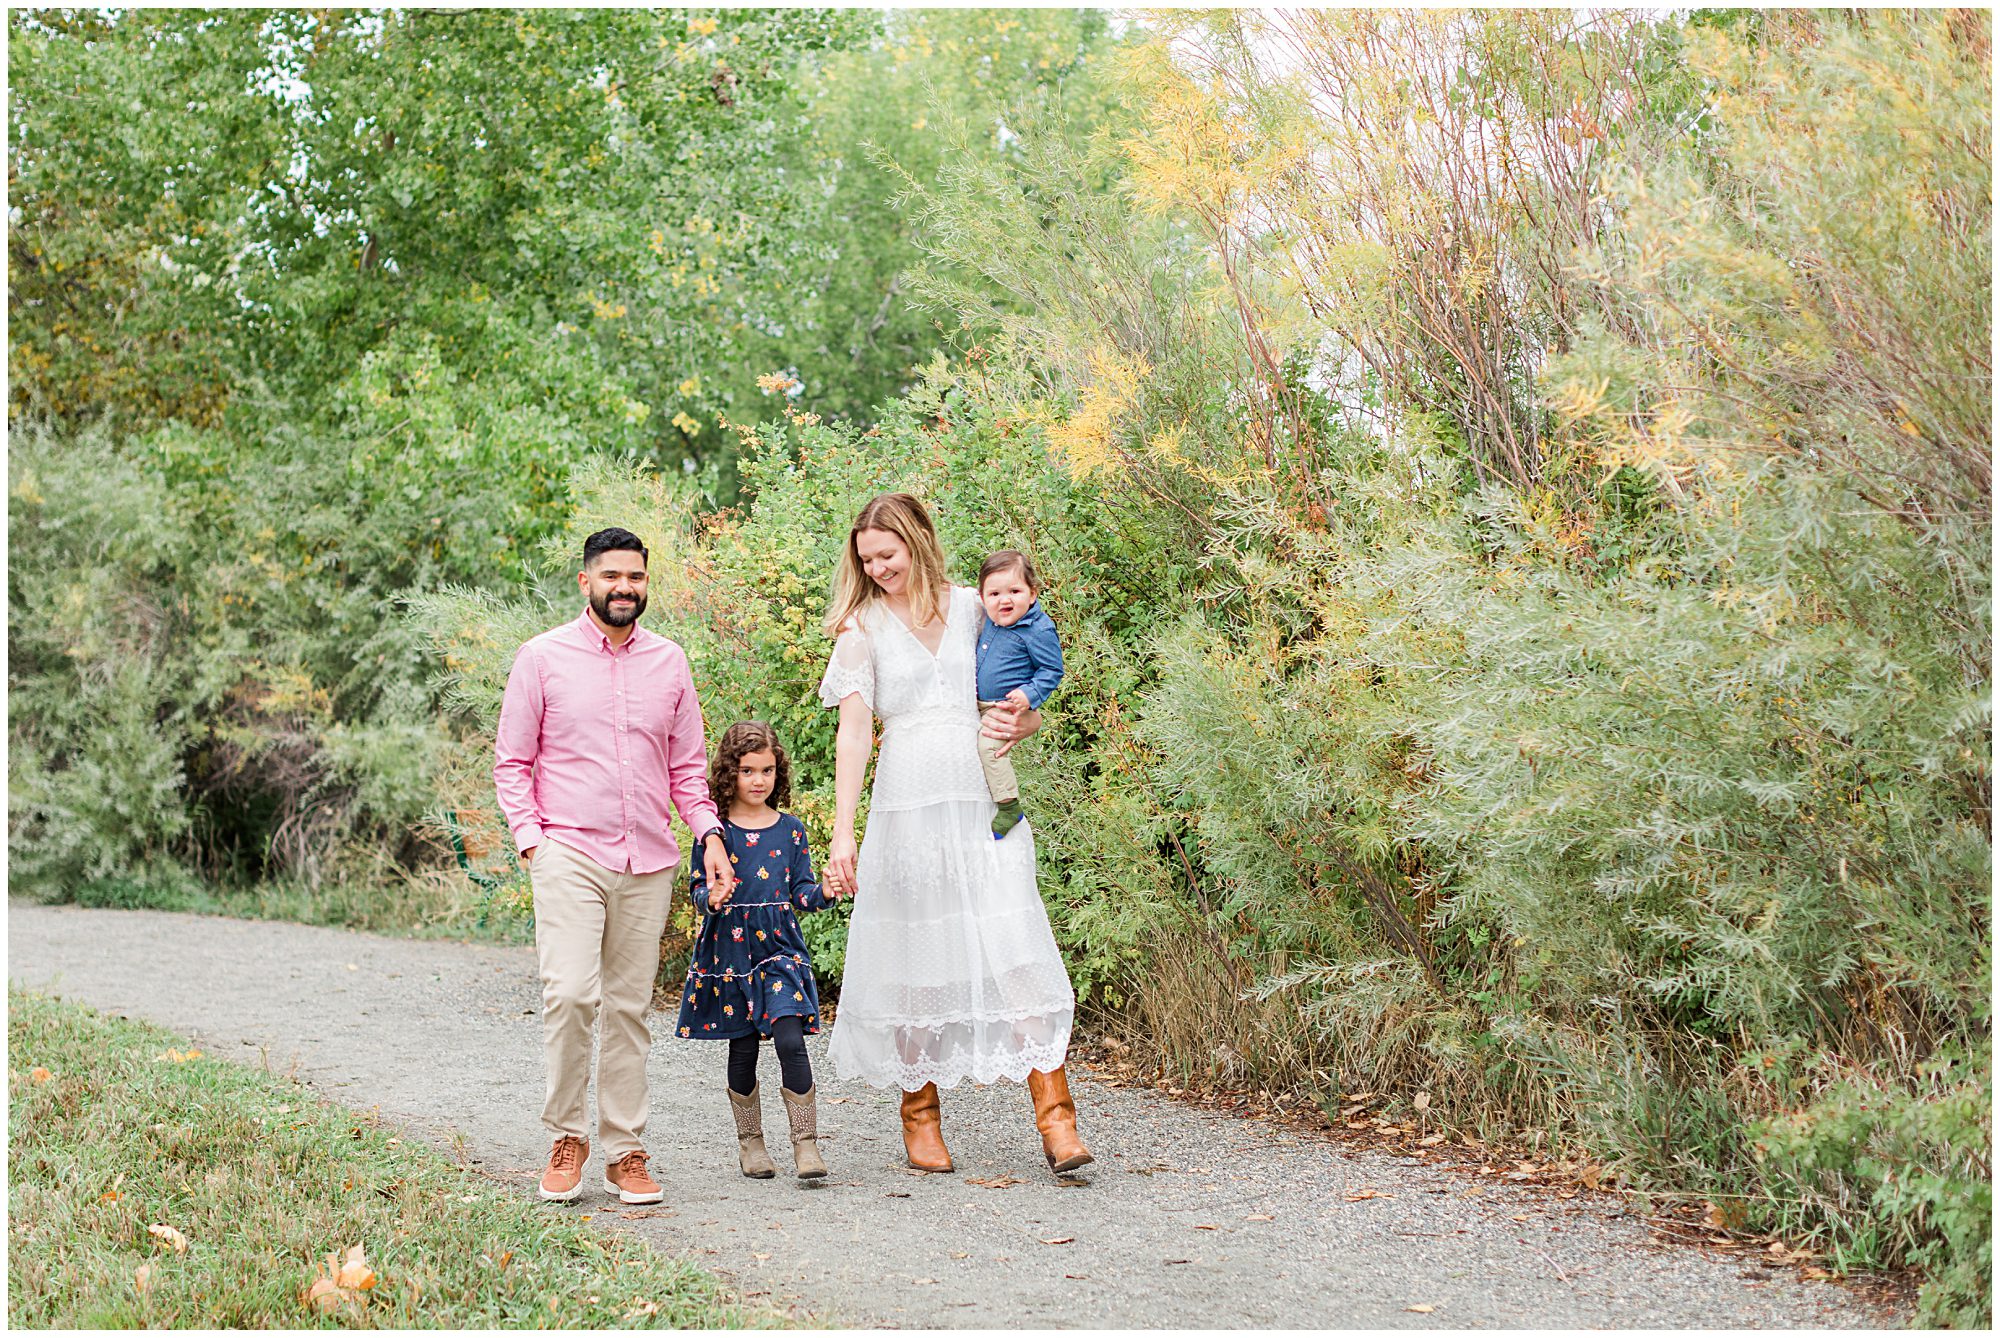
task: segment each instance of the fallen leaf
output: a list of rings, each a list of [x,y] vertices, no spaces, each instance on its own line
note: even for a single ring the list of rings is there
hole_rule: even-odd
[[[1418,1145],[1422,1147],[1431,1147],[1436,1146],[1446,1141],[1448,1135],[1441,1133],[1426,1136],[1420,1140]]]
[[[904,1192],[890,1191],[885,1193],[885,1197],[894,1197],[905,1198],[910,1197],[910,1193]]]
[[[52,1079],[52,1073],[46,1067],[36,1066],[30,1072],[30,1079],[32,1083],[38,1085],[46,1083]]]
[[[1413,1108],[1419,1112],[1423,1112],[1427,1110],[1430,1104],[1431,1098],[1428,1091],[1419,1091],[1413,1099]]]
[[[659,1307],[658,1303],[649,1300],[640,1302],[632,1313],[637,1315],[650,1316],[658,1313]]]
[[[149,1289],[152,1270],[150,1263],[140,1265],[134,1272],[133,1278],[135,1287],[140,1293],[144,1293]]]
[[[1587,1189],[1594,1190],[1598,1189],[1604,1174],[1604,1168],[1600,1165],[1594,1163],[1585,1167],[1580,1174],[1580,1181]]]
[[[1042,1243],[1050,1245],[1065,1245],[1073,1242],[1075,1238],[1071,1236],[1065,1236],[1053,1238],[1043,1238]]]
[[[374,1288],[379,1278],[366,1262],[364,1247],[360,1243],[350,1247],[334,1278],[337,1286],[357,1291],[364,1291]]]
[[[1257,1214],[1246,1216],[1244,1220],[1249,1221],[1274,1221],[1274,1216],[1270,1214]]]
[[[1064,1277],[1069,1280],[1087,1280],[1087,1275],[1065,1274]]]
[[[1405,1307],[1406,1311],[1414,1313],[1427,1314],[1432,1313],[1436,1307],[1430,1304],[1414,1304]]]
[[[1512,1220],[1518,1222],[1524,1222],[1530,1220],[1529,1215],[1525,1214],[1517,1214],[1512,1216]]]
[[[1199,1230],[1212,1231],[1220,1229],[1214,1224],[1195,1224],[1193,1229]]]
[[[767,1261],[772,1257],[770,1253],[753,1252],[752,1258],[759,1262]]]
[[[912,1285],[937,1285],[937,1279],[928,1277],[915,1279]]]
[[[966,1181],[968,1184],[997,1189],[1005,1188],[1024,1181],[1010,1175],[1003,1175],[998,1177],[986,1178],[971,1178]]]
[[[349,1300],[331,1278],[322,1276],[316,1279],[305,1292],[303,1302],[306,1308],[324,1313],[330,1312]]]
[[[163,1224],[151,1224],[146,1228],[149,1234],[161,1241],[177,1253],[185,1253],[190,1245],[187,1238],[179,1231],[171,1226]]]
[[[1395,1198],[1393,1194],[1386,1193],[1370,1188],[1366,1188],[1346,1196],[1348,1201],[1352,1202],[1379,1198],[1384,1199]]]
[[[953,1252],[950,1257],[954,1259],[962,1259],[969,1258],[969,1252]]]
[[[1703,1225],[1712,1229],[1727,1231],[1734,1231],[1742,1225],[1746,1217],[1746,1210],[1741,1203],[1730,1203],[1720,1204],[1709,1202],[1704,1205],[1702,1221]]]
[[[100,1202],[113,1203],[117,1202],[120,1197],[119,1193],[114,1190],[107,1192],[100,1196]]]
[[[353,963],[349,963],[345,965],[345,969],[349,971],[358,971],[358,965]]]

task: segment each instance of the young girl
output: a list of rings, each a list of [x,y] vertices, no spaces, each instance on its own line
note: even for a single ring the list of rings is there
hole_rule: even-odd
[[[724,821],[723,837],[738,880],[733,890],[711,889],[701,868],[693,870],[690,895],[702,921],[695,940],[676,1033],[683,1038],[728,1040],[728,1092],[738,1135],[741,1173],[752,1178],[771,1178],[776,1171],[764,1145],[757,1068],[761,1036],[771,1036],[780,1062],[783,1101],[788,1117],[798,1178],[811,1180],[828,1174],[817,1146],[815,1093],[803,1036],[820,1031],[813,967],[795,914],[829,905],[814,873],[802,823],[775,807],[790,802],[789,760],[768,724],[741,721],[726,729],[710,763],[709,788]]]

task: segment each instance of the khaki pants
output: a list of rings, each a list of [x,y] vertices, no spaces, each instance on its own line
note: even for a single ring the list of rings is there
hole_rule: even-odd
[[[586,1138],[593,1024],[603,1016],[598,1051],[597,1098],[600,1148],[609,1163],[641,1147],[649,1106],[646,1068],[651,1038],[645,1019],[659,962],[659,943],[671,902],[674,869],[642,875],[609,871],[572,848],[545,838],[530,861],[538,958],[543,988],[543,1022],[547,1085],[543,1122],[552,1135]]]
[[[1018,783],[1013,765],[1007,758],[996,756],[994,752],[1006,742],[990,737],[982,731],[978,737],[978,755],[990,795],[997,804],[1019,799]],[[993,708],[1003,704],[999,702],[981,701],[979,705],[982,717]]]

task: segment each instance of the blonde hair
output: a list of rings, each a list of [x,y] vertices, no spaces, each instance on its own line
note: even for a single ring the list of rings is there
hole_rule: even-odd
[[[882,530],[897,536],[911,555],[908,586],[912,628],[924,627],[938,616],[942,599],[949,587],[942,551],[926,507],[918,498],[906,493],[884,493],[869,500],[855,518],[834,577],[833,589],[824,629],[828,636],[837,636],[848,620],[884,598],[880,588],[866,573],[858,553],[858,535],[865,530]]]

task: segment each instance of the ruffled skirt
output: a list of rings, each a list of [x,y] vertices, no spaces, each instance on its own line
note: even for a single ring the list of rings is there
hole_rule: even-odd
[[[1024,1082],[1030,1070],[1052,1070],[1064,1062],[1074,1015],[1074,994],[1036,886],[1033,834],[1024,822],[1000,842],[991,837],[991,800],[945,800],[916,808],[872,813],[858,858],[857,883],[839,1005],[829,1044],[829,1055],[841,1078],[914,1091],[930,1081],[948,1088],[967,1078],[982,1084],[1004,1079]]]

